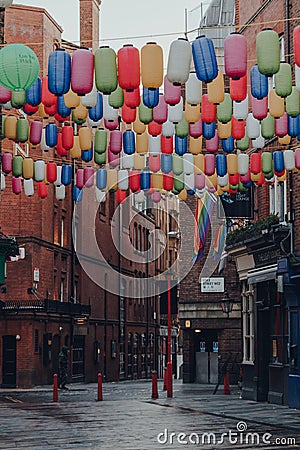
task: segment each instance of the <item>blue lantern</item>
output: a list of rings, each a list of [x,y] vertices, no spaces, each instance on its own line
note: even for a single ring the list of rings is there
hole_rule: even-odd
[[[58,135],[57,125],[53,123],[48,123],[45,128],[45,135],[46,145],[49,147],[53,147],[57,145],[57,141]]]
[[[159,101],[159,90],[158,88],[154,89],[150,89],[143,87],[143,101],[144,105],[150,108],[152,108],[158,105]]]
[[[90,119],[96,122],[102,119],[103,115],[103,99],[102,94],[98,92],[97,97],[97,104],[93,107],[89,108],[89,113],[88,111],[89,117]]]
[[[198,36],[192,44],[192,51],[195,69],[197,77],[201,81],[209,83],[218,76],[218,66],[214,46],[213,42],[211,39],[204,36]]]
[[[63,164],[62,167],[61,178],[62,184],[66,186],[67,185],[71,184],[72,178],[72,166],[68,164]]]
[[[172,170],[172,155],[170,154],[161,154],[161,169],[162,173],[167,174],[171,172]]]
[[[284,160],[284,156],[282,151],[280,150],[273,152],[274,171],[279,173],[284,171],[285,167]]]
[[[69,91],[70,87],[71,73],[71,58],[70,54],[63,49],[57,49],[49,55],[48,64],[48,88],[50,92],[56,95],[60,95],[65,94]]]
[[[222,148],[224,152],[229,153],[233,152],[234,150],[234,140],[232,136],[229,136],[228,138],[220,140],[222,141]]]
[[[247,182],[249,183],[243,183],[243,186],[248,189],[252,186],[252,181]]]
[[[74,184],[73,191],[73,200],[77,202],[81,201],[82,199],[82,189],[79,188],[75,185]]]
[[[218,154],[216,157],[216,169],[217,175],[222,177],[226,175],[227,171],[227,159],[225,154]]]
[[[42,91],[42,83],[40,78],[38,77],[34,82],[26,91],[26,103],[27,103],[32,106],[37,106],[41,103]]]
[[[93,148],[90,148],[92,149],[82,151],[81,154],[81,159],[85,162],[90,162],[93,158]]]
[[[216,122],[212,122],[208,123],[204,122],[202,124],[203,131],[203,135],[205,138],[206,139],[211,139],[215,136],[216,126]]]
[[[134,154],[135,152],[135,133],[131,130],[126,130],[123,134],[123,143],[124,153],[128,155]]]
[[[180,137],[176,135],[175,136],[175,151],[178,155],[182,155],[186,153],[187,151],[187,137]]]
[[[57,98],[57,110],[58,114],[62,117],[66,117],[70,116],[71,112],[71,108],[66,107],[64,100],[64,96],[63,95],[59,95]]]
[[[196,189],[192,189],[194,190],[187,190],[187,194],[190,195],[195,195],[196,191]]]
[[[299,122],[299,118],[300,116],[294,116],[296,117],[290,116],[288,114],[288,133],[291,137],[295,137],[299,135],[300,131],[299,127],[300,123]]]
[[[251,92],[254,98],[261,99],[268,95],[268,77],[265,75],[259,72],[258,67],[259,66],[255,65],[251,68],[250,72],[250,76]]]
[[[96,184],[97,188],[101,190],[106,188],[107,182],[107,173],[106,169],[102,168],[101,168],[97,170],[96,177]]]
[[[151,185],[151,176],[150,171],[146,170],[142,171],[141,170],[140,177],[140,184],[141,190],[146,190],[150,189]]]

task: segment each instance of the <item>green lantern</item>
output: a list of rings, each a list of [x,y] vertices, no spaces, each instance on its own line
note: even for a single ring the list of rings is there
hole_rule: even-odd
[[[95,153],[101,154],[106,152],[107,146],[107,131],[102,129],[97,129],[99,130],[96,130],[94,138],[94,149]]]
[[[172,166],[174,174],[175,175],[177,176],[183,173],[183,157],[175,153],[173,153],[172,156]]]
[[[261,131],[262,137],[264,137],[266,139],[270,139],[274,136],[274,132],[275,120],[273,116],[272,116],[268,113],[267,117],[264,118],[261,122]]]
[[[298,90],[297,90],[295,86],[293,86],[292,89],[292,93],[287,97],[286,98],[286,113],[291,116],[294,117],[298,116],[300,113],[300,94]]]
[[[12,107],[18,109],[22,108],[26,103],[26,91],[22,89],[23,90],[16,91],[12,91],[12,95],[11,102]]]
[[[248,136],[246,134],[242,139],[236,140],[236,146],[238,150],[244,151],[248,149],[249,147],[250,140]]]
[[[150,108],[143,104],[142,98],[141,96],[141,100],[140,104],[138,108],[139,118],[141,122],[145,124],[149,124],[153,119],[153,113],[152,108]]]
[[[282,97],[286,97],[291,94],[292,90],[292,70],[290,64],[283,62],[281,62],[279,71],[275,74],[275,91],[278,96]]]
[[[240,181],[238,185],[238,190],[241,192],[246,192],[248,191],[248,187],[247,189]]]
[[[38,59],[34,52],[28,47],[22,44],[10,44],[0,49],[0,84],[8,89],[13,91],[26,90],[34,83],[39,73],[40,67]]]
[[[124,93],[122,88],[118,85],[115,91],[112,92],[109,96],[109,97],[108,101],[110,106],[116,109],[117,109],[123,106],[124,100]]]
[[[23,143],[27,141],[28,140],[29,132],[29,126],[28,121],[27,119],[23,117],[19,117],[17,121],[16,130],[16,136],[18,141]]]
[[[107,46],[103,46],[98,49],[95,53],[95,81],[97,89],[104,94],[110,94],[116,90],[118,85],[117,68],[116,59],[116,55],[115,51],[111,48]]]
[[[16,155],[13,157],[12,166],[12,170],[13,176],[18,177],[22,176],[23,170],[23,159],[20,155]]]
[[[266,180],[271,180],[273,178],[274,174],[273,170],[267,173],[264,173],[264,176]]]
[[[217,106],[217,119],[222,123],[227,123],[231,120],[232,116],[232,100],[229,93],[225,93],[224,96],[224,100],[218,105]]]
[[[272,171],[273,173],[273,154],[270,152],[263,152],[261,157],[262,161],[262,171],[264,174],[270,174]]]
[[[1,139],[4,139],[5,137],[5,121],[7,116],[4,114],[2,114],[2,126],[1,135]]]
[[[189,123],[184,119],[175,124],[175,133],[178,137],[183,138],[189,135]]]
[[[107,164],[106,163],[106,152],[100,153],[95,152],[94,155],[94,162],[99,165]]]
[[[184,174],[182,173],[179,175],[174,176],[174,185],[173,189],[179,192],[181,192],[184,188]]]
[[[273,30],[269,29],[265,29],[258,33],[256,39],[256,49],[257,63],[259,72],[267,76],[271,76],[279,71],[280,65],[280,48],[279,37],[277,33]]]

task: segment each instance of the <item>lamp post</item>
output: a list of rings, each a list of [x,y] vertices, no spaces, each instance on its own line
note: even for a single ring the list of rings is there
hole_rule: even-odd
[[[233,303],[228,294],[228,292],[229,291],[225,290],[223,298],[222,297],[220,304],[221,302],[221,307],[223,312],[227,314],[228,318],[229,317],[229,313],[231,313],[233,309]]]

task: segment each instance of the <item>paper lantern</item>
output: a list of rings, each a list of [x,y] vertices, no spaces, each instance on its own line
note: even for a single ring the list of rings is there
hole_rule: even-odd
[[[202,120],[200,117],[200,120],[194,123],[190,123],[189,126],[189,133],[191,137],[197,138],[201,136],[202,136]]]
[[[118,120],[118,110],[109,105],[109,96],[105,95],[102,97],[103,101],[103,117],[106,121],[110,121],[113,122],[117,120]]]
[[[173,105],[177,104],[180,100],[181,96],[181,86],[179,85],[173,85],[168,79],[166,75],[164,78],[164,92],[165,102],[168,104]]]
[[[299,68],[300,64],[300,27],[299,25],[295,27],[293,31],[293,35],[294,53],[295,63]]]
[[[224,41],[225,72],[227,76],[234,79],[238,79],[246,75],[247,67],[247,43],[246,39],[242,34],[234,32],[228,35]]]
[[[295,166],[299,171],[300,167],[300,148],[296,148],[295,151]]]
[[[34,163],[34,180],[38,182],[43,181],[45,178],[45,162],[42,160],[36,160]]]
[[[271,152],[263,152],[261,156],[261,169],[264,174],[269,174],[272,170],[273,172],[273,156]]]
[[[176,135],[175,138],[175,151],[178,155],[182,155],[186,153],[187,149],[187,137],[181,137]]]
[[[34,171],[33,162],[32,158],[27,157],[23,159],[22,171],[22,175],[24,179],[28,179],[33,178]]]
[[[161,192],[157,191],[155,191],[151,194],[151,198],[154,203],[159,203],[161,199]]]
[[[161,169],[160,156],[159,154],[150,154],[149,157],[149,167],[150,171],[154,173],[159,171]]]
[[[55,95],[51,92],[50,91],[48,85],[49,84],[48,80],[48,76],[46,76],[42,78],[42,97],[41,97],[43,105],[49,107],[54,106],[52,105],[56,104],[57,99]]]
[[[189,126],[188,122],[184,119],[183,119],[175,125],[175,132],[176,136],[183,138],[183,137],[187,137],[189,133]]]
[[[80,142],[79,136],[74,136],[74,142],[73,146],[70,151],[70,156],[72,159],[79,158],[81,157],[81,153]]]
[[[97,153],[104,153],[107,149],[107,137],[108,135],[106,130],[102,129],[98,130],[96,130],[94,138],[94,151]],[[110,141],[110,148],[112,151],[112,146]],[[122,146],[122,135],[120,139]],[[111,140],[112,133],[110,134],[110,138]],[[119,132],[120,134],[122,133],[120,132]]]
[[[284,157],[283,152],[280,150],[276,151],[274,151],[273,154],[274,172],[279,174],[285,170]]]
[[[132,192],[136,192],[140,190],[140,173],[139,171],[131,170],[129,173],[129,186],[132,191]]]
[[[64,102],[66,107],[72,109],[74,109],[80,105],[80,97],[70,89],[65,95],[64,93]]]
[[[74,131],[72,126],[67,124],[65,124],[62,128],[62,147],[63,145],[64,149],[69,150],[73,147],[74,143]]]
[[[12,91],[0,85],[0,103],[2,104],[6,103],[10,101],[12,97]]]
[[[27,141],[28,140],[29,132],[29,124],[27,119],[23,117],[19,117],[17,120],[16,129],[16,138],[18,141],[23,143]]]
[[[138,108],[138,115],[139,119],[142,123],[146,124],[150,123],[153,119],[153,117],[152,108],[149,107],[144,104],[142,100]]]
[[[131,44],[126,44],[120,49],[119,49],[117,54],[118,60],[118,74],[119,84],[121,88],[126,90],[131,91],[139,87],[140,81],[140,60],[139,53],[138,49]]]
[[[49,116],[54,116],[57,112],[57,97],[55,97],[55,102],[50,106],[44,106],[45,115],[46,113]]]
[[[70,54],[63,49],[58,48],[51,52],[48,59],[48,87],[50,92],[56,95],[62,95],[68,92],[70,87],[71,73],[71,58]]]
[[[128,130],[123,133],[123,141],[124,153],[130,155],[134,153],[135,153],[135,135],[133,131],[129,130]]]
[[[138,135],[139,134],[143,134],[146,130],[146,125],[142,122],[140,121],[139,116],[140,115],[137,115],[135,120],[133,124],[133,128],[134,132]]]
[[[193,155],[197,155],[197,154],[201,153],[202,149],[202,136],[201,136],[197,138],[191,137],[190,138],[190,143],[189,150]]]
[[[126,191],[129,187],[128,171],[125,169],[120,169],[118,172],[118,189],[121,190]]]
[[[185,99],[187,104],[194,105],[200,104],[202,99],[202,83],[197,77],[195,72],[190,72],[185,88]]]
[[[238,102],[237,101],[233,101],[233,115],[236,120],[246,120],[248,113],[248,96],[245,96],[247,97],[243,100]]]
[[[26,103],[26,94],[25,90],[20,90],[16,91],[13,91],[12,94],[11,100],[10,102],[12,107],[16,109],[19,109],[23,107]]]
[[[233,101],[238,101],[236,102],[242,101],[246,98],[247,94],[247,75],[244,76],[237,80],[232,80],[234,79],[230,78],[230,96]]]
[[[161,157],[161,168],[162,172],[166,174],[171,172],[172,170],[172,155],[170,154],[162,154]]]
[[[148,131],[149,135],[153,136],[157,136],[161,134],[162,130],[162,125],[154,121],[151,121],[148,125]]]
[[[84,107],[89,108],[96,106],[98,98],[98,92],[94,82],[93,81],[93,85],[92,90],[87,93],[81,97],[81,102]]]
[[[175,133],[175,123],[171,122],[168,120],[162,124],[162,136],[168,137],[172,137]]]
[[[12,160],[12,173],[14,177],[20,177],[22,176],[23,168],[23,158],[19,155],[15,155]]]
[[[35,146],[36,145],[40,144],[41,140],[42,134],[43,125],[41,121],[34,120],[36,121],[31,122],[30,127],[30,135],[29,140],[30,138],[30,143]]]
[[[149,108],[153,108],[158,105],[159,99],[159,89],[149,89],[145,87],[143,87],[143,104]]]
[[[139,88],[135,88],[134,90],[128,91],[124,91],[124,102],[126,105],[127,106],[131,108],[136,108],[140,103],[140,92]]]
[[[167,73],[167,77],[170,82],[176,85],[180,85],[185,83],[188,80],[192,56],[190,43],[187,39],[183,38],[178,38],[177,40],[172,42],[170,46],[168,56]]]
[[[186,103],[185,107],[185,111],[184,116],[185,114],[185,120],[189,123],[194,123],[199,121],[201,117],[200,108],[200,104],[196,105],[193,105]]]
[[[174,183],[174,178],[172,173],[168,173],[163,175],[163,189],[167,191],[171,191],[173,189]]]
[[[168,117],[168,106],[166,102],[163,94],[160,94],[158,104],[153,109],[153,120],[156,122],[161,124],[167,121]]]
[[[275,86],[275,91],[277,95],[284,98],[291,94],[292,90],[292,71],[291,67],[289,63],[281,62],[279,71],[275,74],[274,78]]]
[[[75,118],[81,120],[85,120],[87,118],[88,112],[87,108],[85,108],[81,103],[73,110],[72,114],[74,119]]]
[[[292,93],[286,97],[285,106],[286,104],[286,113],[289,115],[294,117],[299,115],[300,113],[300,93],[296,88],[294,85],[292,88]]]
[[[108,130],[114,130],[118,128],[119,127],[119,123],[118,119],[116,119],[112,121],[113,120],[108,120],[104,119],[104,127]]]
[[[250,139],[254,139],[258,137],[260,134],[260,124],[258,120],[254,118],[252,113],[249,113],[247,118],[246,123],[247,134]]]
[[[94,57],[95,81],[97,89],[104,94],[110,94],[116,90],[118,83],[117,70],[116,59],[116,55],[115,51],[111,48],[107,46],[103,46],[96,50]]]
[[[224,154],[219,154],[217,155],[216,156],[216,169],[217,175],[223,177],[227,172],[227,162],[226,155]]]
[[[184,188],[184,179],[183,172],[182,174],[174,176],[174,188],[179,194]]]
[[[122,120],[126,123],[132,123],[135,121],[136,117],[136,112],[137,112],[136,108],[131,108],[129,107],[124,103],[122,107],[121,112]]]
[[[194,173],[189,173],[191,174],[184,174],[184,180],[185,190],[186,188],[188,192],[191,191],[193,191],[195,188],[195,180]]]
[[[195,183],[195,188],[201,190],[205,188],[206,181],[205,179],[205,175],[203,174],[196,174],[194,175]]]
[[[288,135],[292,137],[295,137],[299,135],[300,133],[299,120],[299,116],[291,117],[293,116],[288,116]]]
[[[217,118],[220,122],[225,123],[229,122],[231,120],[232,114],[232,101],[230,95],[226,92],[223,96],[223,100],[217,107]]]
[[[175,105],[168,105],[168,120],[171,122],[175,123],[175,124],[181,121],[183,117],[183,99],[181,96],[180,102]]]
[[[238,160],[238,164],[237,171],[240,175],[245,175],[248,173],[249,169],[249,155],[245,153],[241,153],[237,155]]]
[[[268,94],[268,80],[267,76],[260,72],[258,67],[259,66],[255,65],[251,68],[250,73],[250,77],[251,93],[253,97],[260,99],[266,97]]]
[[[92,187],[94,184],[94,168],[92,167],[85,167],[83,171],[84,186],[87,187]]]
[[[2,156],[2,168],[1,168],[3,173],[8,174],[12,171],[12,159],[13,161],[12,155],[11,153],[5,152]]]
[[[16,139],[16,135],[17,119],[15,116],[9,115],[11,116],[7,116],[4,125],[4,134],[6,138],[14,140]]]
[[[76,186],[80,189],[82,189],[84,185],[84,169],[80,168],[78,169],[77,170],[75,176],[75,182]],[[100,190],[101,188],[102,187],[98,186],[98,174],[99,170],[102,171],[104,171],[105,170],[105,174],[106,176],[106,171],[107,170],[103,169],[98,169],[97,174],[97,186]],[[105,187],[106,185],[106,179],[105,181]]]
[[[261,149],[263,148],[265,144],[265,139],[262,137],[261,132],[260,134],[257,138],[253,139],[252,140],[252,144],[253,148]]]
[[[140,187],[142,190],[146,190],[150,189],[151,185],[151,175],[149,171],[147,170],[142,170],[140,174]]]
[[[207,93],[202,96],[202,112],[201,119],[202,117],[202,122],[210,123],[215,121],[216,119],[216,112],[217,110],[216,105],[210,102],[209,101]]]
[[[95,151],[94,156],[94,160],[95,164],[102,165],[106,164],[107,160],[107,152],[100,153],[96,153]]]
[[[231,135],[229,138],[223,139],[222,140],[222,148],[225,153],[230,153],[234,151],[234,139]]]
[[[64,119],[70,116],[71,112],[71,108],[67,108],[65,104],[64,97],[63,95],[57,97],[57,113]]]
[[[136,134],[136,153],[142,154],[146,154],[148,151],[148,134],[145,132],[141,134]]]
[[[161,173],[160,173],[154,172],[156,173],[152,173],[151,180],[151,187],[155,190],[162,190],[163,188],[163,178]]]
[[[13,91],[17,91],[22,89],[26,90],[33,84],[37,77],[40,69],[38,58],[30,48],[22,44],[10,44],[3,47],[0,51],[0,84],[6,88]]]
[[[240,175],[240,180],[243,184],[247,184],[247,183],[251,182],[251,178],[250,169],[249,169],[248,173],[247,173],[244,175]]]
[[[211,123],[202,122],[203,132],[203,137],[205,137],[205,139],[211,139],[215,136],[216,128],[216,122],[209,122]]]
[[[88,149],[90,150],[82,150],[81,155],[81,157],[82,161],[87,162],[88,162],[92,161],[93,157],[93,148]]]
[[[285,105],[284,98],[279,97],[276,93],[274,88],[269,90],[269,111],[270,115],[276,118],[283,116],[285,112]]]
[[[12,189],[13,193],[17,195],[21,193],[22,191],[22,182],[20,177],[14,177],[13,175],[12,180]]]
[[[101,93],[98,93],[97,96],[97,102],[95,106],[88,109],[88,114],[90,119],[96,122],[102,119],[103,115],[103,98]]]
[[[91,131],[88,127],[84,126],[83,126],[79,129],[78,133],[80,144],[81,150],[86,151],[92,148],[92,136]]]
[[[206,149],[209,153],[210,152],[214,153],[218,151],[218,135],[216,130],[212,138],[208,139],[206,139]]]
[[[283,137],[288,133],[288,120],[286,112],[284,115],[278,118],[275,118],[275,132],[276,136]]]
[[[71,80],[71,87],[73,92],[79,95],[83,95],[87,94],[91,92],[93,88],[94,76],[94,57],[93,53],[89,50],[84,48],[76,49],[72,54]]]
[[[249,147],[250,140],[248,136],[246,135],[241,139],[236,140],[236,146],[238,150],[244,151],[248,149]]]
[[[295,78],[295,85],[298,91],[300,91],[300,67],[295,64],[294,66]]]
[[[68,151],[63,147],[62,140],[62,133],[58,133],[57,140],[56,150],[56,154],[60,156],[66,156],[68,155]]]
[[[222,188],[226,187],[227,186],[229,181],[229,177],[228,174],[225,174],[225,175],[221,177],[222,176],[218,176],[218,185]],[[223,190],[222,191],[223,193]]]
[[[56,181],[57,177],[57,166],[55,162],[48,162],[46,166],[46,176],[47,180],[49,183],[53,183]]]
[[[245,134],[245,120],[238,120],[234,117],[232,115],[231,126],[231,135],[233,139],[235,139],[239,140],[244,138]]]
[[[258,99],[252,96],[251,100],[253,117],[259,120],[261,120],[265,118],[267,116],[268,112],[268,97],[265,97],[261,99]]]
[[[28,104],[25,104],[23,107],[23,109],[24,113],[30,116],[34,114],[38,113],[39,107],[37,106],[32,106]]]
[[[211,39],[204,36],[198,36],[192,44],[192,52],[194,64],[196,72],[198,79],[204,82],[208,83],[218,76],[218,68],[216,56],[213,42]]]
[[[278,33],[273,30],[269,29],[264,29],[256,35],[256,50],[257,62],[258,68],[260,73],[265,75],[269,77],[278,72],[280,67],[280,46]]]
[[[218,76],[207,85],[207,89],[208,101],[215,104],[219,104],[223,102],[224,98],[224,77],[221,71],[218,71]]]
[[[206,154],[204,157],[204,169],[205,175],[209,176],[214,174],[215,172],[215,155],[211,154]]]
[[[149,153],[152,154],[160,154],[161,150],[161,136],[159,135],[155,136],[149,135],[148,139],[149,147]]]
[[[164,154],[172,154],[173,152],[173,136],[167,137],[163,135],[161,137],[161,152]]]
[[[250,171],[255,174],[259,174],[260,173],[262,168],[261,163],[261,154],[259,153],[252,153],[250,156]]]
[[[158,88],[162,85],[163,81],[163,50],[159,45],[154,42],[149,42],[141,48],[141,77],[142,85],[146,88],[153,90]]]
[[[139,154],[135,153],[134,156],[134,169],[139,170],[143,170],[145,168],[146,164],[146,158],[145,154]]]
[[[42,99],[42,84],[41,80],[38,76],[33,84],[25,91],[26,93],[26,101],[29,105],[33,106],[37,106],[41,103]],[[10,92],[12,91],[7,91]]]
[[[274,125],[275,127],[274,117],[269,114],[261,121],[261,133],[263,137],[267,139],[271,139],[274,135]]]
[[[57,142],[57,138],[58,132],[57,125],[53,123],[48,123],[45,128],[45,136],[46,144],[48,147],[52,147],[56,146]]]
[[[194,155],[194,169],[195,173],[203,173],[204,171],[204,155],[202,154],[196,154],[198,155]]]
[[[182,172],[183,174],[183,160],[182,156],[179,155],[175,153],[175,154],[172,155],[172,165],[173,171],[175,175],[180,175]]]

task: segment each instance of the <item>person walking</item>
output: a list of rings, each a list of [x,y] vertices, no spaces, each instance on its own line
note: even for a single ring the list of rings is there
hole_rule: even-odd
[[[68,371],[68,348],[65,346],[63,346],[60,353],[59,354],[59,388],[67,390],[68,388],[66,387]]]

